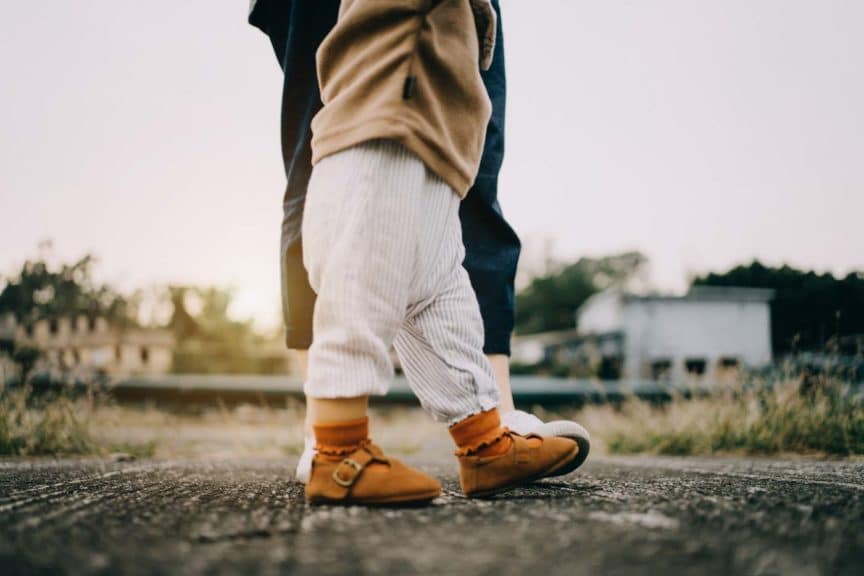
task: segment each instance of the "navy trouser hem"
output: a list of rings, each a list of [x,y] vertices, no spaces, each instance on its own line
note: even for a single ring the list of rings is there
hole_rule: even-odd
[[[511,336],[511,330],[501,330],[503,331],[487,332],[485,334],[485,341],[483,350],[484,354],[491,355],[502,355],[511,356],[511,350],[510,344]]]

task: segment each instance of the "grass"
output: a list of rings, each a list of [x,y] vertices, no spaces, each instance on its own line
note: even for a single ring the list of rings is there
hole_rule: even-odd
[[[829,379],[822,379],[811,383],[805,391],[798,381],[788,381],[752,389],[729,389],[717,395],[692,399],[678,397],[664,405],[653,405],[633,398],[618,406],[589,406],[575,416],[592,432],[592,437],[602,450],[614,454],[708,455],[719,454],[741,454],[770,455],[788,453],[818,455],[847,456],[864,454],[864,397],[847,384]]]
[[[806,391],[798,381],[788,380],[770,386],[729,388],[716,395],[691,398],[677,397],[665,404],[652,404],[632,398],[619,405],[595,405],[557,415],[535,407],[535,412],[546,420],[557,417],[573,418],[584,424],[592,434],[592,453],[686,455],[741,454],[777,455],[792,454],[843,456],[864,455],[864,396],[840,381],[825,379],[809,381]],[[27,388],[0,392],[0,456],[121,455],[139,458],[213,458],[247,456],[281,458],[302,452],[304,406],[295,400],[282,408],[259,406],[213,407],[192,413],[169,411],[152,406],[121,406],[92,393],[76,396],[65,394],[35,395]],[[399,455],[424,452],[446,454],[453,452],[446,430],[415,408],[384,407],[372,410],[372,435],[381,445]]]
[[[35,455],[90,454],[99,450],[100,446],[93,438],[90,432],[89,420],[91,400],[77,400],[65,394],[56,394],[41,396],[34,395],[29,387],[15,390],[0,392],[0,455],[24,456]]]
[[[35,395],[30,387],[18,389],[0,391],[0,456],[40,456],[107,455],[121,453],[127,457],[149,457],[153,455],[156,446],[154,441],[136,442],[114,442],[109,438],[95,433],[101,414],[108,402],[89,391],[83,395],[62,391]]]

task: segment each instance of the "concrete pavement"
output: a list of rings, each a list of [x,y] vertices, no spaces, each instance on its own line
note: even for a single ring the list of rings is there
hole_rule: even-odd
[[[591,458],[585,468],[558,481],[539,483],[491,500],[468,500],[460,495],[453,460],[420,454],[405,459],[445,479],[445,495],[426,509],[382,509],[309,507],[303,502],[302,488],[291,480],[294,460],[263,459],[204,461],[0,461],[0,571],[4,574],[209,574],[213,573],[384,574],[533,574],[537,576],[595,574],[864,574],[864,462],[670,458]]]

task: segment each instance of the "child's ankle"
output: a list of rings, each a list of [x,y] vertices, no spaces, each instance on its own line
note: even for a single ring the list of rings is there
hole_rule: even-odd
[[[451,426],[449,430],[457,446],[457,456],[471,456],[490,457],[504,454],[510,449],[512,441],[508,434],[506,429],[501,426],[500,419],[497,409],[493,409],[473,415]]]
[[[368,440],[368,417],[358,419],[336,422],[319,422],[314,424],[313,428],[316,441],[315,449],[320,457],[330,460],[341,460],[350,454],[354,452]]]

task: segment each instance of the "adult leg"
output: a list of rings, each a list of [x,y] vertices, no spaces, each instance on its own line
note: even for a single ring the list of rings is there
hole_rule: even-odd
[[[503,34],[499,2],[493,0],[493,6],[498,14],[497,39],[492,67],[481,74],[492,104],[492,112],[486,135],[479,171],[473,186],[460,208],[463,241],[466,253],[463,264],[468,273],[480,307],[485,336],[483,348],[492,367],[501,398],[500,411],[504,413],[514,410],[509,380],[510,340],[514,323],[514,282],[521,245],[517,235],[504,218],[497,198],[498,178],[504,156],[504,121],[506,101],[506,78]]]
[[[316,71],[315,54],[318,46],[337,20],[339,0],[258,0],[249,21],[268,35],[284,75],[281,116],[281,145],[287,183],[283,199],[280,256],[282,309],[287,348],[299,350],[299,361],[304,380],[307,373],[308,349],[312,341],[313,317],[316,296],[309,283],[307,272],[303,264],[303,248],[301,230],[307,190],[312,169],[311,158],[311,120],[322,106]],[[305,447],[298,469],[305,480],[310,468],[313,448],[312,423],[315,419],[316,403],[307,401]]]
[[[336,22],[339,4],[339,0],[296,0],[289,2],[268,0],[274,12],[266,21],[272,22],[271,38],[284,73],[281,118],[281,134],[282,152],[287,181],[283,202],[283,214],[280,251],[282,302],[287,348],[307,350],[312,342],[312,317],[316,298],[304,267],[301,229],[307,189],[312,169],[311,132],[311,120],[322,106],[315,64],[315,53],[318,46]]]

